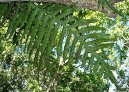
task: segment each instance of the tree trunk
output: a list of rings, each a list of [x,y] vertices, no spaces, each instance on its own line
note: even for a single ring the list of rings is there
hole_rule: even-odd
[[[104,8],[99,8],[98,10],[98,0],[0,0],[0,3],[13,2],[13,1],[18,2],[18,1],[22,2],[27,1],[42,2],[50,2],[62,4],[69,5],[75,4],[77,6],[89,9],[96,10],[97,10],[104,13],[109,16],[114,16],[113,12],[112,14],[111,11],[110,12],[108,8],[102,9]],[[117,3],[124,0],[111,0],[113,6],[115,4],[113,3]]]

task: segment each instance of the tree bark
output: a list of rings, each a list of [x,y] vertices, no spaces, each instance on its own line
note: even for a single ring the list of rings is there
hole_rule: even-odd
[[[109,16],[113,16],[112,17],[114,16],[114,12],[113,14],[106,6],[104,9],[102,7],[98,9],[98,0],[0,0],[0,3],[13,2],[13,1],[18,2],[18,1],[22,2],[27,1],[42,2],[50,2],[62,4],[69,5],[67,6],[74,4],[77,6],[89,9],[96,10],[97,10],[104,13]],[[124,1],[122,0],[111,0],[113,6],[116,2],[117,3],[121,1]]]

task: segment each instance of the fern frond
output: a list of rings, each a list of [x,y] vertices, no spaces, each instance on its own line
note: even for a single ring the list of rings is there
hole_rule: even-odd
[[[110,36],[110,35],[106,33],[106,29],[97,25],[90,25],[98,20],[94,19],[83,19],[76,16],[74,16],[74,12],[80,11],[82,9],[77,9],[77,11],[75,7],[67,7],[63,5],[53,4],[34,5],[33,3],[29,3],[27,7],[27,12],[24,11],[26,10],[20,11],[20,13],[15,14],[13,20],[12,18],[12,23],[10,23],[7,34],[13,36],[13,35],[16,31],[20,31],[17,33],[22,33],[22,35],[18,37],[22,43],[24,38],[26,41],[26,46],[28,46],[27,50],[29,54],[30,58],[33,58],[34,62],[38,62],[42,61],[43,56],[47,54],[48,55],[53,56],[53,49],[54,51],[55,60],[59,60],[62,56],[64,64],[67,60],[69,65],[76,62],[81,61],[83,66],[85,66],[87,62],[89,64],[88,65],[96,73],[96,69],[101,68],[97,71],[100,77],[101,77],[106,74],[108,74],[107,71],[110,71],[109,73],[112,73],[110,68],[104,68],[108,65],[105,65],[105,60],[108,60],[108,58],[103,57],[99,51],[99,53],[96,51],[101,50],[104,55],[106,55],[103,49],[107,48],[111,48],[114,44],[115,39],[111,37]],[[17,19],[23,20],[23,22],[21,22]],[[114,81],[114,79],[111,75],[111,79],[113,79]],[[91,54],[91,56],[88,55]]]

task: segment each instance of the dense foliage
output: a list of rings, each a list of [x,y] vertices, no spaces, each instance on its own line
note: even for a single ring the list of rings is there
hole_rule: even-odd
[[[113,72],[115,71],[119,77],[118,79],[120,79],[124,81],[125,75],[122,69],[119,69],[122,64],[128,59],[128,47],[127,43],[128,39],[128,25],[125,24],[128,23],[128,1],[126,1],[115,6],[119,9],[117,9],[111,6],[110,3],[107,3],[110,9],[121,15],[116,18],[110,18],[99,12],[81,8],[73,6],[67,6],[58,4],[48,3],[32,3],[34,2],[18,3],[0,4],[0,11],[1,9],[0,18],[1,18],[0,23],[0,55],[0,91],[6,92],[7,91],[31,91],[38,92],[36,91],[59,92],[101,92],[109,90],[110,83],[114,83],[118,90],[125,90],[126,87],[123,89]],[[122,43],[125,44],[121,47]],[[123,4],[125,8],[123,8]],[[121,12],[118,11],[125,11]]]

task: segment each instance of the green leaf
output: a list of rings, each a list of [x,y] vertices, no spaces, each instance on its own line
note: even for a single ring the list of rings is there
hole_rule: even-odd
[[[36,35],[39,30],[38,31],[39,27],[39,24],[41,24],[42,16],[43,18],[42,12],[37,16],[36,21],[34,27],[34,28],[31,33],[30,35],[30,39],[28,47],[28,50],[31,49],[30,52],[29,56],[30,55],[33,53],[33,49],[30,48],[32,48],[32,44],[36,41],[34,41],[36,37]]]
[[[78,49],[77,50],[76,54],[75,55],[76,62],[79,58],[82,50],[83,44],[83,42],[81,41]]]
[[[44,51],[47,46],[47,44],[49,43],[50,34],[54,24],[54,21],[53,20],[51,20],[51,18],[49,18],[49,21],[50,21],[50,25],[47,25],[46,32],[45,32],[45,35],[41,43],[42,43],[40,47],[40,51],[43,53],[44,53]],[[49,26],[49,27],[48,27]]]
[[[73,42],[72,43],[72,44],[69,56],[68,62],[71,63],[73,62],[73,56],[74,58],[73,54],[74,56],[74,51],[76,43],[78,40],[75,35]]]
[[[22,13],[21,17],[21,21],[20,28],[22,28],[27,21],[29,15],[31,11],[32,5],[30,2],[27,9],[27,12],[25,8],[24,11]],[[26,12],[25,14],[23,13]]]
[[[71,32],[69,31],[68,30],[67,35],[66,42],[64,47],[63,54],[63,60],[65,61],[67,57],[68,51],[69,47],[68,49],[70,42],[71,36]]]
[[[57,48],[57,56],[59,57],[61,54],[63,41],[65,35],[67,30],[66,27],[64,27],[61,32],[60,34],[58,43]]]
[[[45,29],[47,25],[46,25],[49,18],[49,16],[45,16],[44,14],[43,18],[43,22],[41,19],[42,22],[40,28],[39,26],[39,30],[37,34],[37,38],[36,38],[33,46],[32,49],[39,48],[40,45],[43,38],[44,38],[46,30],[45,32]]]
[[[39,11],[39,9],[37,7],[32,13],[30,16],[30,19],[29,19],[24,31],[24,33],[22,35],[21,41],[25,36],[26,35],[27,35],[29,31],[32,26],[32,24],[35,18]]]

